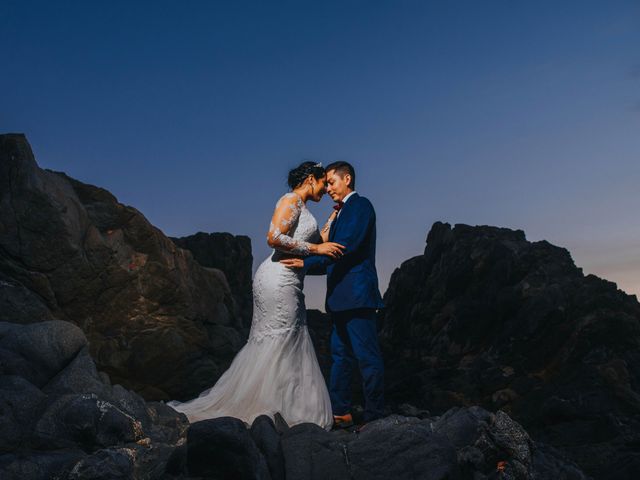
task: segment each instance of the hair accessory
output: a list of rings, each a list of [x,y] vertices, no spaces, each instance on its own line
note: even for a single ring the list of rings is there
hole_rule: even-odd
[[[322,167],[322,162],[318,162],[320,163],[317,163],[313,166],[316,167]]]

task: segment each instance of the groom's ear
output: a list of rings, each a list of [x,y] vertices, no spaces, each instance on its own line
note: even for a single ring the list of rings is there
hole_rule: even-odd
[[[347,172],[344,176],[344,180],[348,187],[352,189],[353,189],[352,182],[352,176],[348,173]]]

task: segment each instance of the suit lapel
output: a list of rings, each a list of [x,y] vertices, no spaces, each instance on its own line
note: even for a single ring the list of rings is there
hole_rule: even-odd
[[[333,241],[339,222],[341,217],[344,217],[345,211],[349,206],[354,197],[359,196],[355,191],[345,203],[340,211],[340,215],[335,219],[330,228],[329,237],[329,241]]]
[[[333,241],[337,227],[337,223],[339,218],[338,216],[332,223],[330,227],[329,237],[329,241]]]

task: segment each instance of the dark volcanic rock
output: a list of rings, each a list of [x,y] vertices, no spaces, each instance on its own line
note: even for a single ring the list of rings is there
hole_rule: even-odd
[[[330,347],[330,340],[332,328],[332,323],[329,315],[318,310],[307,310],[307,324],[317,358],[324,377],[328,382],[332,361]]]
[[[581,470],[574,464],[567,461],[565,456],[558,450],[548,445],[537,443],[533,455],[533,464],[537,479],[552,480],[558,479],[563,480],[586,480],[587,478]],[[633,478],[632,474],[625,477],[617,477],[620,478]]]
[[[2,370],[0,376],[0,479],[62,478],[73,479],[159,478],[168,473],[184,472],[186,455],[184,444],[188,422],[183,415],[160,403],[146,405],[142,398],[118,385],[112,386],[102,381],[88,353],[86,339],[78,327],[62,320],[25,325],[0,322],[0,345]]]
[[[7,320],[22,324],[48,320],[54,320],[55,316],[51,312],[42,298],[36,293],[23,286],[21,283],[4,274],[0,270],[0,321]]]
[[[284,457],[283,455],[280,437],[276,429],[273,421],[269,416],[261,415],[255,419],[250,429],[250,433],[252,438],[266,459],[270,474],[272,480],[285,480],[285,475]]]
[[[39,169],[24,135],[0,135],[0,321],[31,323],[55,319],[65,320],[77,324],[88,336],[91,354],[101,370],[106,371],[114,381],[134,389],[150,399],[189,399],[210,386],[228,366],[243,341],[243,323],[225,276],[220,270],[201,266],[189,251],[179,248],[134,208],[120,203],[106,190],[74,180],[63,173]],[[247,283],[245,263],[233,280],[234,285]],[[239,241],[242,262],[247,262],[247,241]]]
[[[78,462],[68,476],[68,480],[96,480],[123,479],[121,480],[136,478],[134,475],[135,471],[134,463],[131,452],[125,449],[106,449],[97,451],[97,452],[84,458]]]
[[[640,439],[640,306],[635,297],[616,289],[616,285],[591,275],[585,276],[574,264],[568,251],[545,242],[528,242],[523,232],[501,228],[458,225],[453,229],[447,224],[436,223],[429,234],[424,255],[410,259],[394,272],[385,299],[382,336],[388,373],[387,394],[392,401],[413,403],[434,413],[442,412],[452,405],[481,405],[491,410],[502,409],[523,425],[536,439],[556,446],[597,478],[614,478],[616,471],[638,458]]]
[[[8,452],[19,450],[30,443],[33,426],[46,397],[39,389],[20,376],[11,376],[1,375],[0,380],[0,452]]]
[[[586,480],[578,468],[560,454],[543,445],[536,445],[521,427],[502,411],[494,414],[477,407],[466,409],[452,409],[439,418],[423,419],[394,415],[369,423],[358,433],[343,431],[327,432],[312,424],[296,425],[282,435],[282,441],[286,470],[286,478],[347,480],[426,479],[440,480],[487,479],[497,478],[531,480],[558,478]],[[554,467],[558,476],[545,476],[551,471]]]
[[[89,452],[98,448],[135,442],[144,438],[144,434],[141,423],[123,412],[115,406],[93,394],[73,394],[56,396],[47,407],[35,426],[35,442],[39,447],[52,449],[79,446]]]
[[[0,455],[0,471],[2,480],[40,480],[63,479],[70,478],[71,469],[86,456],[84,453],[78,450],[66,450],[64,451],[38,451],[22,452]]]
[[[187,437],[188,445],[187,463],[189,474],[193,476],[203,476],[209,478],[237,480],[263,480],[271,478],[265,459],[253,440],[249,432],[241,420],[229,417],[224,417],[196,422],[190,426]]]
[[[384,479],[411,480],[416,478],[450,480],[502,478],[529,479],[553,478],[549,472],[561,472],[568,479],[584,480],[581,472],[558,452],[543,445],[534,444],[525,431],[504,412],[493,414],[478,407],[451,410],[439,418],[420,418],[395,415],[370,423],[359,433],[348,431],[328,432],[314,424],[302,424],[289,428],[277,413],[276,424],[267,416],[258,417],[249,430],[241,420],[227,417],[203,421],[188,425],[186,417],[160,402],[145,403],[136,393],[102,381],[87,353],[86,342],[78,328],[60,320],[29,325],[0,323],[1,341],[7,338],[22,339],[24,343],[4,344],[9,359],[33,338],[35,342],[45,330],[58,345],[50,345],[48,352],[62,352],[55,359],[68,358],[67,363],[57,361],[60,372],[49,370],[46,376],[51,378],[40,388],[21,375],[0,375],[0,479],[55,478],[80,480],[130,478],[163,479],[173,478],[284,479],[359,480]],[[62,340],[61,332],[71,332],[74,348]],[[496,477],[496,468],[501,465],[503,473]],[[21,369],[31,375],[33,366]]]
[[[485,473],[490,473],[487,468],[492,469],[500,463],[504,461],[504,467],[520,478],[524,478],[532,473],[533,469],[532,453],[534,446],[527,433],[505,413],[500,411],[496,414],[492,414],[478,407],[472,407],[468,409],[450,410],[433,424],[434,431],[447,436],[460,452],[460,458],[469,471],[479,469]]]
[[[229,233],[207,233],[199,232],[190,236],[177,238],[169,237],[176,245],[191,252],[197,262],[206,267],[214,268],[223,272],[228,282],[231,291],[238,307],[244,328],[249,329],[252,318],[252,267],[253,259],[251,251],[251,239],[246,236],[235,236]]]
[[[329,478],[339,480],[351,478],[348,450],[348,444],[355,439],[355,435],[344,432],[338,432],[330,433],[313,424],[302,424],[295,426],[283,434],[282,442],[285,459],[286,478],[322,479]]]
[[[25,325],[20,328],[13,324],[0,322],[0,349],[7,356],[0,366],[2,375],[20,375],[40,388],[71,362],[82,349],[87,346],[87,340],[81,329],[71,323],[60,321],[48,321],[35,324]]]
[[[335,436],[314,424],[300,424],[291,428],[282,435],[282,446],[285,460],[286,478],[317,480],[322,480],[330,478],[336,480],[349,479],[349,468],[344,456],[345,444]]]
[[[378,422],[384,424],[376,428],[372,425],[366,427],[355,441],[349,442],[347,452],[352,477],[356,480],[381,480],[395,478],[419,478],[427,480],[448,480],[461,479],[456,450],[446,437],[434,431],[430,422],[409,422],[402,417],[391,417]]]

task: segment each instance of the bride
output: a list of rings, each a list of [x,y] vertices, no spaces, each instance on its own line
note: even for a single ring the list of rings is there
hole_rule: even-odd
[[[190,422],[224,416],[236,417],[250,425],[258,415],[266,414],[272,417],[278,412],[290,426],[309,421],[327,429],[332,428],[333,416],[328,391],[321,373],[306,324],[306,310],[303,291],[303,274],[300,269],[289,269],[278,261],[295,256],[326,255],[337,259],[342,253],[343,245],[328,241],[329,227],[338,212],[334,211],[320,233],[315,219],[306,207],[307,200],[318,202],[325,192],[326,172],[322,166],[313,162],[305,162],[289,172],[288,183],[292,191],[281,197],[276,206],[267,236],[267,242],[275,251],[258,267],[253,282],[253,313],[252,324],[247,344],[238,352],[231,365],[214,386],[204,391],[196,398],[186,402],[170,401],[168,405],[186,415]]]

